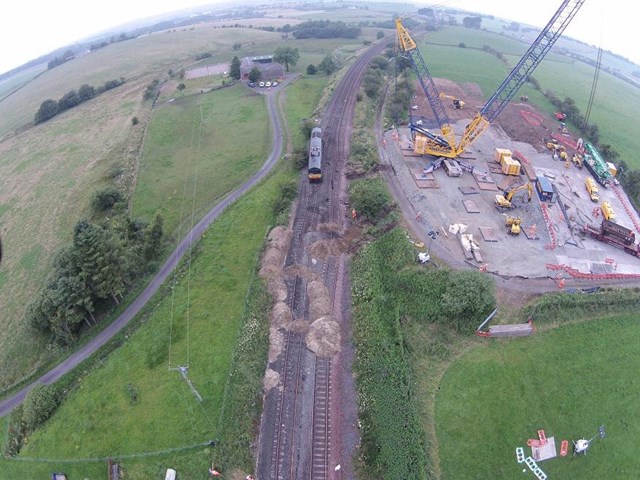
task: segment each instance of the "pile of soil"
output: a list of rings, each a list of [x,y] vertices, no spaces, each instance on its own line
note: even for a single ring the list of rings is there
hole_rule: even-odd
[[[284,281],[281,277],[277,276],[270,276],[267,287],[270,294],[272,295],[274,302],[282,302],[286,300],[288,294],[286,285]]]
[[[331,314],[332,304],[329,293],[323,282],[318,279],[307,284],[307,295],[309,299],[309,320],[312,322],[317,319]]]
[[[263,379],[263,388],[265,393],[273,388],[278,386],[280,382],[280,374],[274,370],[270,369],[266,369],[265,375]]]
[[[268,359],[269,363],[274,362],[283,350],[284,344],[284,333],[276,326],[271,326],[269,334],[269,348]]]
[[[291,230],[278,226],[271,230],[268,237],[267,246],[261,263],[260,276],[267,277],[276,276],[281,273],[284,260],[288,250],[292,234]]]
[[[310,326],[309,331],[305,338],[306,346],[319,357],[327,358],[332,356],[341,351],[341,337],[340,326],[333,317],[327,316],[316,319]]]
[[[283,302],[276,302],[272,308],[271,317],[271,325],[275,327],[281,327],[285,328],[292,320],[292,314],[291,310],[288,305]]]

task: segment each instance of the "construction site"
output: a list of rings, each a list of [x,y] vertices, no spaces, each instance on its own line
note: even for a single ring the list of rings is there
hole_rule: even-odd
[[[551,115],[541,112],[524,97],[514,97],[527,74],[519,63],[489,100],[484,99],[478,86],[431,78],[419,51],[404,28],[398,24],[398,36],[418,75],[408,126],[391,129],[384,134],[383,161],[390,164],[418,221],[422,224],[429,239],[424,248],[501,276],[531,278],[554,278],[563,286],[563,279],[571,277],[596,280],[640,278],[640,260],[634,231],[640,231],[640,219],[616,178],[617,166],[604,160],[595,147],[585,141],[565,124],[562,112]],[[535,61],[540,62],[543,55],[537,54]]]

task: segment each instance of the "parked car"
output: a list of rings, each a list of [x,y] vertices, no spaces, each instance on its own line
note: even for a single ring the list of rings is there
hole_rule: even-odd
[[[266,82],[265,85],[265,87],[271,87],[271,82]]]
[[[278,85],[277,81],[273,81],[271,85],[274,87]]]
[[[262,82],[262,80],[259,84],[260,87],[265,87],[265,82]]]
[[[248,82],[248,86],[251,87],[255,87],[256,83],[255,85],[255,82],[250,82],[252,81]]]

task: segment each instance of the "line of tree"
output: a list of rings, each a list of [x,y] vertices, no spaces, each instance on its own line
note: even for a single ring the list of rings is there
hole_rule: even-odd
[[[354,26],[350,26],[341,21],[335,22],[328,20],[318,20],[316,21],[309,21],[296,25],[292,33],[296,39],[316,38],[344,38],[353,39],[358,37],[361,32],[361,28]]]
[[[84,219],[77,222],[74,228],[72,243],[59,250],[53,257],[53,267],[40,291],[28,305],[24,320],[34,328],[50,335],[53,341],[64,346],[74,343],[82,329],[91,327],[118,305],[135,280],[147,272],[155,263],[162,249],[163,229],[163,218],[157,214],[151,224],[141,219],[131,219],[127,214],[122,194],[112,187],[95,193],[91,204],[96,213],[110,213],[103,220],[94,222]]]
[[[122,76],[120,79],[112,80],[106,82],[97,88],[87,84],[83,84],[78,90],[70,90],[57,101],[52,99],[45,100],[40,106],[34,117],[34,123],[38,124],[48,120],[61,113],[95,97],[104,92],[122,85],[126,81]]]

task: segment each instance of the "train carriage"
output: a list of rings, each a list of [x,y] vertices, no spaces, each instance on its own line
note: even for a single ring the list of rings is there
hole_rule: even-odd
[[[320,182],[322,178],[322,130],[318,126],[312,129],[309,147],[308,174],[308,178],[310,183]]]

